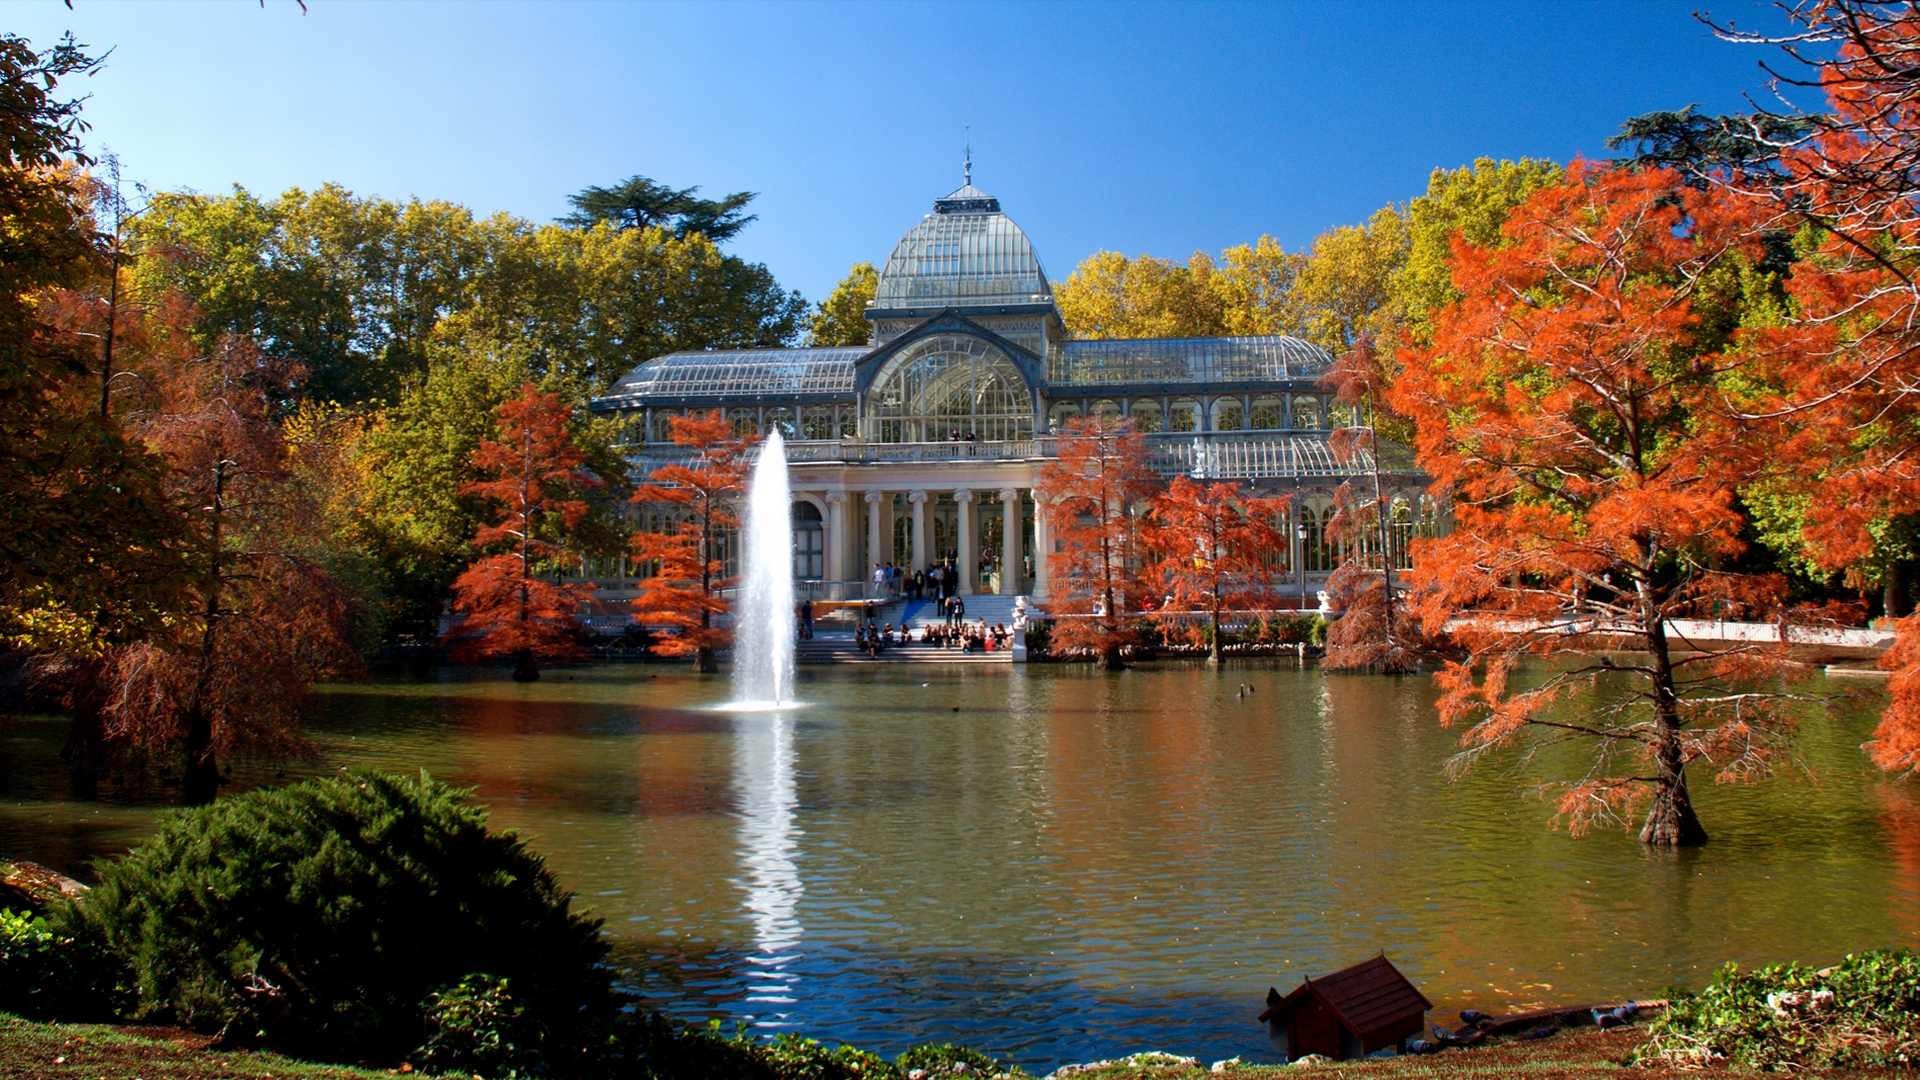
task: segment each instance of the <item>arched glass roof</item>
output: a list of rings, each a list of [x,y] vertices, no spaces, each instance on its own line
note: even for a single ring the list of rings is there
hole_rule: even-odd
[[[854,363],[870,351],[867,347],[839,347],[835,348],[742,350],[674,353],[645,362],[631,371],[602,399],[618,407],[620,399],[683,400],[811,396],[843,396],[851,399],[854,392]]]
[[[1056,344],[1049,357],[1048,380],[1056,396],[1076,385],[1096,386],[1117,383],[1244,382],[1317,378],[1325,373],[1333,362],[1325,349],[1301,339],[1278,335],[1191,339],[1077,340]]]
[[[997,200],[969,184],[935,202],[934,211],[915,226],[897,243],[880,274],[874,305],[880,309],[943,306],[954,303],[1034,303],[1050,301],[1051,289],[1034,248],[1020,228],[1002,213]]]

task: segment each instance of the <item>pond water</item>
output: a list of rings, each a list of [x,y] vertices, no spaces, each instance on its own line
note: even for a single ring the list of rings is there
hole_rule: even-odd
[[[787,714],[720,713],[727,681],[653,664],[552,671],[537,685],[456,670],[325,689],[313,734],[323,757],[293,774],[364,764],[430,773],[473,788],[498,824],[522,831],[606,927],[631,986],[678,1015],[723,1017],[894,1053],[918,1041],[963,1041],[1043,1071],[1063,1062],[1157,1047],[1202,1057],[1273,1060],[1255,1018],[1265,992],[1385,951],[1441,1009],[1592,1001],[1702,983],[1722,962],[1814,961],[1920,937],[1920,796],[1875,774],[1858,749],[1872,727],[1871,702],[1805,716],[1802,769],[1753,786],[1717,786],[1697,776],[1694,795],[1713,842],[1699,851],[1649,852],[1620,830],[1570,838],[1532,789],[1578,765],[1566,757],[1497,766],[1451,783],[1441,769],[1458,736],[1436,725],[1428,679],[1340,675],[1278,663],[1225,668],[1167,665],[1108,675],[1084,669],[850,667],[802,671],[801,708]],[[150,829],[156,806],[68,800],[55,757],[61,722],[41,717],[0,728],[0,850],[68,869],[136,842]]]

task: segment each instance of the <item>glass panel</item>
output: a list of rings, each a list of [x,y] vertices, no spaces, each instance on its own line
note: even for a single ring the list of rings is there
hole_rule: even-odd
[[[802,438],[808,440],[832,440],[835,436],[832,406],[810,406],[802,410]]]
[[[1176,398],[1170,404],[1167,427],[1167,431],[1179,433],[1192,432],[1198,430],[1199,405],[1195,400],[1188,398]]]
[[[1049,412],[1049,431],[1056,433],[1062,432],[1065,428],[1067,422],[1081,414],[1081,409],[1078,403],[1072,402],[1058,402],[1052,406]]]
[[[759,435],[759,427],[756,417],[755,410],[742,408],[729,411],[728,416],[732,425],[733,432],[736,437]]]
[[[652,441],[665,443],[671,441],[671,420],[680,415],[676,411],[667,409],[653,411],[653,419],[654,429]]]
[[[1269,395],[1265,395],[1254,398],[1249,414],[1248,427],[1257,430],[1278,429],[1282,427],[1283,411],[1283,403],[1280,397]]]
[[[1156,433],[1162,430],[1160,402],[1150,399],[1145,399],[1132,402],[1131,411],[1135,430],[1144,433]]]
[[[855,362],[869,351],[864,346],[817,349],[773,349],[675,353],[640,364],[610,390],[605,400],[636,398],[666,399],[744,397],[795,397],[804,395],[853,394]]]
[[[1191,339],[1087,340],[1060,342],[1049,353],[1049,383],[1055,387],[1135,382],[1245,382],[1321,376],[1331,365],[1331,357],[1323,348],[1299,339],[1278,335]]]
[[[1118,418],[1121,414],[1120,407],[1116,401],[1109,399],[1101,399],[1093,403],[1089,410],[1092,415],[1110,418]]]
[[[766,413],[766,425],[769,433],[778,429],[784,440],[791,441],[795,438],[795,428],[792,410],[785,408],[768,409]]]
[[[1292,425],[1294,429],[1307,430],[1321,428],[1321,407],[1318,397],[1294,396],[1292,403]]]
[[[1333,402],[1328,409],[1328,426],[1332,428],[1347,428],[1356,426],[1357,411],[1351,404],[1339,402]]]
[[[1245,426],[1244,407],[1239,398],[1220,398],[1214,404],[1214,414],[1213,429],[1219,431],[1228,431],[1241,430]]]
[[[925,217],[898,242],[881,271],[874,300],[879,307],[907,306],[961,299],[975,301],[988,297],[1027,301],[1044,300],[1051,295],[1047,279],[1031,243],[1017,225],[998,211],[998,204],[991,199],[938,202],[935,213]]]
[[[990,441],[1032,438],[1032,397],[1019,371],[1009,359],[982,340],[964,335],[937,335],[914,343],[889,360],[876,377],[868,396],[869,416],[876,439],[882,442],[921,442],[973,438]]]
[[[857,437],[858,429],[857,411],[854,407],[842,406],[837,411],[839,437],[843,439]]]

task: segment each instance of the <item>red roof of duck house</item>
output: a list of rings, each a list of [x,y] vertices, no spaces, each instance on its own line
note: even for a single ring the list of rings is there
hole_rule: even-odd
[[[1259,1016],[1261,1022],[1280,1017],[1303,1004],[1311,995],[1331,1009],[1345,1028],[1366,1046],[1366,1053],[1423,1030],[1423,1014],[1434,1006],[1382,955],[1319,978],[1311,978]]]

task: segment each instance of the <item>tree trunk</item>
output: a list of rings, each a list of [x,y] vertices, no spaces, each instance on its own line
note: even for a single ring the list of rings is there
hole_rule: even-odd
[[[196,806],[211,803],[216,795],[220,779],[214,750],[210,719],[203,705],[197,702],[183,717],[185,760],[182,788],[182,800],[185,805]]]
[[[1646,634],[1653,661],[1654,700],[1655,706],[1654,795],[1639,838],[1642,843],[1665,847],[1705,845],[1707,836],[1689,801],[1681,752],[1681,721],[1664,624],[1655,605],[1645,604]]]
[[[1099,666],[1102,670],[1111,671],[1123,670],[1125,666],[1121,654],[1121,647],[1117,644],[1110,643],[1102,646],[1100,653]]]
[[[1210,666],[1220,666],[1224,661],[1219,614],[1217,609],[1212,612],[1211,635],[1208,662]]]
[[[1883,583],[1883,604],[1885,617],[1893,619],[1905,617],[1909,612],[1906,602],[1906,598],[1904,565],[1897,560],[1889,564],[1885,573]]]
[[[540,680],[540,667],[531,650],[522,650],[515,655],[515,664],[512,676],[513,680],[519,682],[531,682]]]
[[[699,645],[695,651],[694,670],[699,673],[719,673],[716,650],[711,645]]]

